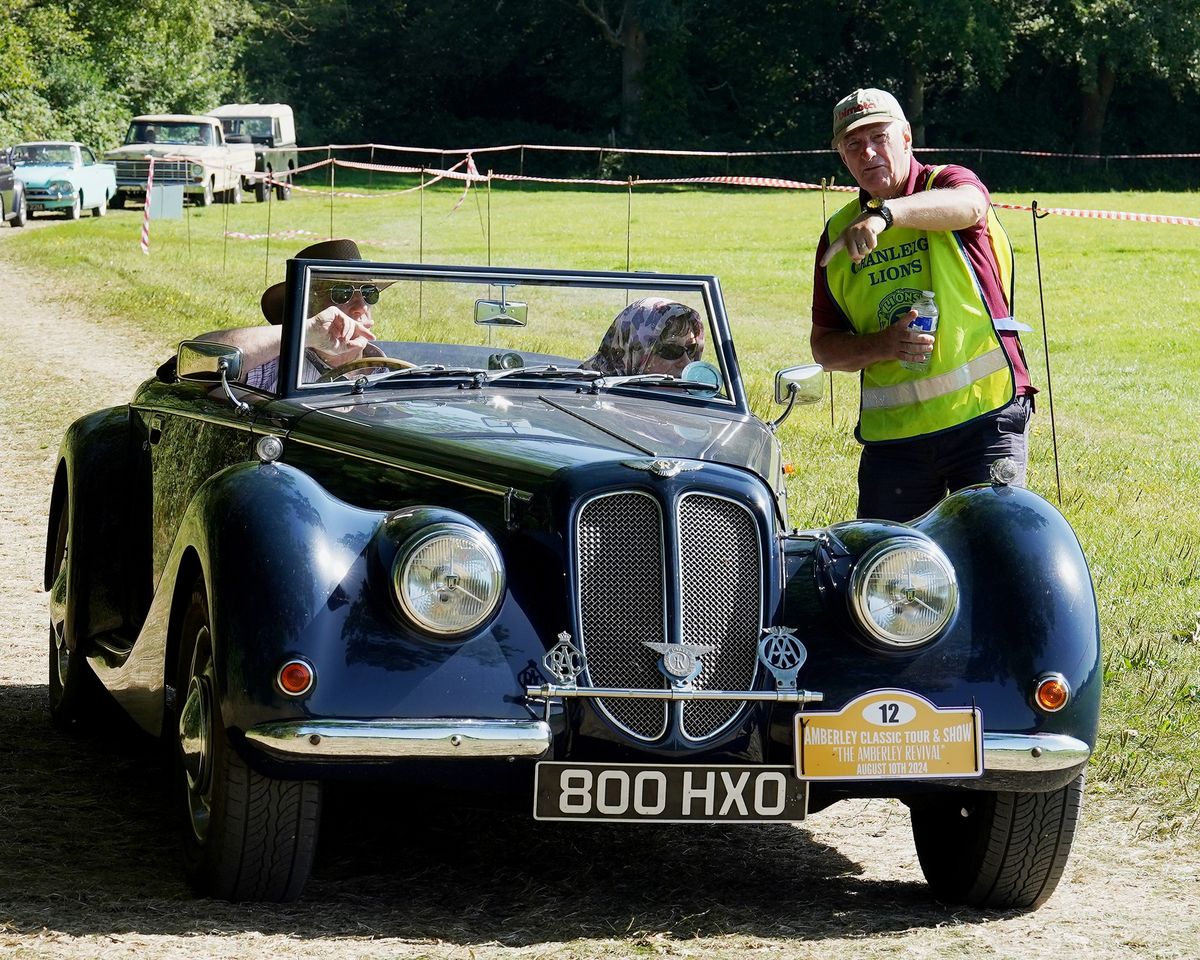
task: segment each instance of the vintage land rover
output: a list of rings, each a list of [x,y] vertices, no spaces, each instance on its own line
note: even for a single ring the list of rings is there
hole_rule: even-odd
[[[209,112],[220,120],[228,142],[249,142],[254,145],[256,161],[254,170],[270,179],[256,176],[248,186],[252,188],[258,201],[265,201],[273,181],[277,199],[286,200],[290,198],[292,173],[299,165],[295,124],[292,108],[288,105],[277,103],[267,104],[254,103],[250,104],[224,104]]]

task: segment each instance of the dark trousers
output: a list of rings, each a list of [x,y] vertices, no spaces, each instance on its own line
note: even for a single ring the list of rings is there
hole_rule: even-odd
[[[859,493],[858,518],[906,522],[921,516],[947,494],[969,485],[990,481],[990,464],[1003,457],[1012,458],[1019,471],[1012,485],[1025,486],[1028,430],[1033,408],[1032,397],[1021,396],[996,413],[943,433],[909,440],[863,446],[858,475]]]

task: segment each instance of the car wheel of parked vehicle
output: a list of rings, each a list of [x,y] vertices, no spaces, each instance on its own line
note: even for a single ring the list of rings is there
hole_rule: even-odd
[[[108,204],[111,209],[123,209],[125,206],[126,197],[124,192],[117,190],[110,199]]]
[[[106,215],[108,204],[108,199],[105,198],[96,206],[92,210],[93,217],[102,217]]]
[[[241,182],[239,177],[231,188],[224,192],[224,202],[234,204],[239,204],[243,201]]]
[[[276,185],[276,196],[278,200],[283,201],[289,200],[291,195],[291,187],[290,180]]]
[[[23,193],[22,193],[15,211],[15,215],[10,222],[13,228],[20,228],[25,226],[29,215],[26,202]]]
[[[68,220],[76,220],[80,219],[82,211],[82,204],[81,197],[77,195],[71,207],[66,212]]]
[[[254,190],[256,201],[261,203],[267,201],[268,192],[270,188],[264,179],[258,179],[255,184]]]
[[[1035,908],[1054,892],[1068,858],[1080,814],[1085,778],[1083,773],[1060,790],[1038,793],[986,792],[957,794],[952,797],[939,797],[913,806],[911,813],[913,835],[922,870],[935,896],[943,901],[997,908]]]
[[[198,893],[230,900],[292,901],[299,896],[310,871],[317,840],[321,802],[321,785],[315,781],[281,781],[256,773],[241,759],[228,740],[221,714],[206,589],[202,578],[197,578],[182,622],[175,721],[176,788],[182,795],[186,812],[185,860],[190,881]]]
[[[212,205],[214,201],[214,196],[212,182],[211,180],[206,180],[202,194],[199,196],[198,203],[201,207],[208,207]]]
[[[49,652],[49,711],[53,725],[64,733],[78,730],[82,721],[96,719],[99,712],[105,705],[107,695],[83,655],[68,649],[66,642],[66,622],[68,570],[69,504],[64,496],[55,524],[55,535],[51,557]]]

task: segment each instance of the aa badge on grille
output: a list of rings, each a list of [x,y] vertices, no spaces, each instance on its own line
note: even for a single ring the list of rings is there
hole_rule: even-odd
[[[564,631],[558,635],[558,643],[546,653],[542,661],[547,672],[562,686],[574,686],[577,678],[583,671],[583,656],[580,650],[572,644],[570,634]]]
[[[660,654],[659,669],[675,687],[681,687],[691,682],[703,669],[701,657],[715,649],[713,645],[704,645],[683,643],[672,644],[644,641],[644,645]]]
[[[783,627],[770,627],[763,630],[764,636],[759,645],[758,655],[760,661],[774,676],[778,690],[796,690],[796,677],[807,658],[807,651],[802,643],[795,635],[795,629]]]

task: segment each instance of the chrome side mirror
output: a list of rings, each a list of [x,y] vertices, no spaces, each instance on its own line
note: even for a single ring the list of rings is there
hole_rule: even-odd
[[[808,404],[819,401],[823,394],[823,366],[814,363],[791,366],[777,371],[775,377],[775,403],[786,404],[786,408],[780,416],[769,425],[773,431],[787,419],[796,403]]]
[[[249,411],[249,404],[235,397],[229,385],[229,381],[240,379],[243,366],[243,353],[240,348],[214,341],[193,340],[181,342],[177,355],[176,374],[183,381],[208,383],[220,382],[225,394],[239,415],[246,415]]]
[[[790,402],[807,403],[817,402],[823,397],[823,377],[824,371],[821,365],[815,363],[791,366],[777,371],[775,375],[775,403],[786,404]]]
[[[219,382],[223,379],[236,380],[241,376],[243,364],[243,354],[240,348],[213,341],[190,340],[182,342],[178,348],[176,371],[178,377],[183,380],[195,382]]]

